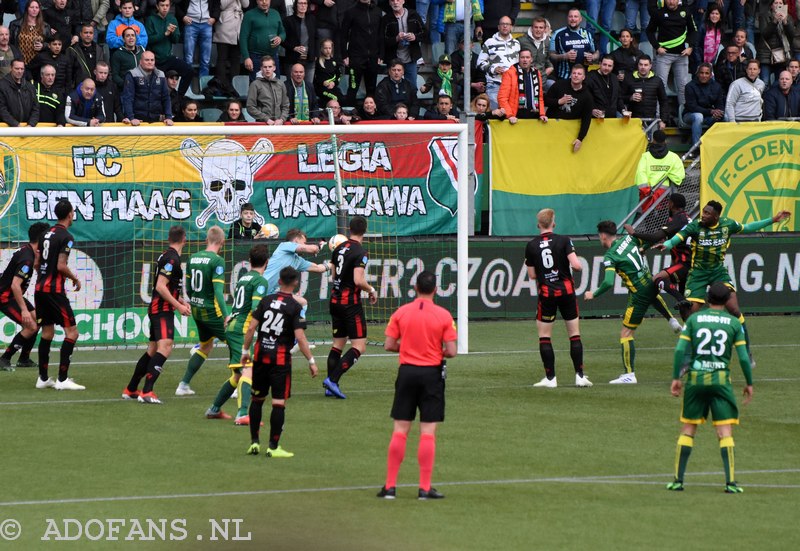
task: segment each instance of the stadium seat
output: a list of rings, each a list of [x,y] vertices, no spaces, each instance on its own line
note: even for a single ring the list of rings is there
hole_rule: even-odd
[[[200,86],[197,78],[193,78],[192,82],[185,94],[185,97],[194,100],[201,101],[205,99],[204,96],[201,92],[202,88]]]
[[[242,99],[247,97],[250,84],[249,75],[235,75],[232,80],[232,84],[234,88]]]
[[[256,122],[254,118],[255,117],[252,117],[246,109],[247,108],[243,108],[242,112],[247,122]]]
[[[626,22],[625,14],[619,10],[613,12],[611,27],[612,34],[618,35],[621,30],[625,28]]]
[[[432,89],[424,93],[420,92],[420,88],[424,85],[426,80],[424,76],[417,74],[417,96],[419,100],[433,100],[433,94]]]
[[[217,122],[222,113],[222,110],[215,108],[205,108],[201,110],[201,115],[204,122]]]

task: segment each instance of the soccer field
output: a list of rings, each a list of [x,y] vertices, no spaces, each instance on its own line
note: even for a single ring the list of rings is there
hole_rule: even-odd
[[[206,420],[203,415],[227,374],[220,347],[192,381],[198,395],[181,399],[172,395],[189,358],[187,349],[176,349],[157,385],[164,406],[147,406],[119,399],[140,351],[75,351],[71,375],[88,389],[84,393],[34,389],[35,369],[0,372],[0,478],[0,549],[405,549],[463,550],[468,549],[791,549],[800,546],[795,511],[800,502],[800,375],[797,370],[800,330],[799,316],[749,317],[756,361],[754,402],[741,409],[742,424],[735,429],[737,478],[745,494],[726,495],[717,441],[712,426],[700,427],[682,493],[667,492],[664,487],[672,478],[680,401],[668,393],[675,337],[662,319],[647,319],[636,335],[637,386],[606,384],[622,371],[618,340],[620,321],[615,319],[581,321],[587,374],[596,386],[577,390],[562,322],[557,323],[554,338],[559,389],[530,388],[543,375],[533,321],[471,323],[471,354],[448,361],[447,419],[438,432],[434,486],[447,496],[443,501],[417,502],[417,433],[412,431],[399,480],[397,501],[383,501],[374,496],[384,481],[396,357],[373,347],[341,381],[348,400],[324,398],[320,378],[310,379],[304,359],[297,362],[281,445],[296,454],[291,460],[246,456],[249,431],[228,421]],[[323,372],[327,346],[313,350]],[[743,380],[737,364],[732,369],[738,395]],[[233,415],[235,403],[223,409]]]

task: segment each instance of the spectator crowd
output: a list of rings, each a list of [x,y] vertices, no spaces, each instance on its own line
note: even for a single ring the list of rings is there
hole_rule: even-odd
[[[800,36],[797,3],[780,0],[749,0],[716,4],[703,0],[633,0],[623,3],[627,28],[612,35],[586,24],[578,6],[568,9],[565,26],[553,30],[545,18],[535,17],[524,33],[512,33],[520,8],[519,0],[293,0],[3,0],[3,9],[17,18],[0,30],[0,121],[10,126],[45,123],[97,126],[106,122],[145,123],[258,121],[270,124],[320,123],[327,120],[326,107],[332,109],[336,123],[347,124],[363,120],[456,120],[467,88],[479,118],[502,118],[513,124],[522,119],[574,118],[582,122],[572,148],[578,151],[589,130],[591,119],[630,116],[690,127],[694,143],[704,129],[718,121],[742,122],[800,117]],[[607,30],[617,2],[586,0],[585,10]],[[464,43],[481,45],[472,58],[469,83],[464,81]],[[201,107],[218,106],[214,120],[203,121]],[[471,20],[472,36],[464,38],[465,20]],[[187,95],[194,79],[204,86]]]

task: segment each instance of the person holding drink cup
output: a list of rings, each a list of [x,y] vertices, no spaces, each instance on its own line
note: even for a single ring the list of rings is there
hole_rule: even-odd
[[[258,71],[261,66],[261,59],[265,56],[271,56],[275,63],[275,73],[280,75],[279,56],[279,48],[286,39],[286,32],[279,13],[275,10],[270,10],[271,0],[257,0],[257,9],[251,9],[244,14],[240,34],[240,46],[244,62],[245,69],[250,72],[250,81],[254,81],[258,76]]]
[[[314,56],[318,50],[316,34],[317,26],[316,16],[308,12],[310,0],[294,0],[293,14],[284,20],[286,31],[286,40],[283,45],[286,52],[287,75],[291,77],[292,67],[298,63],[302,64],[305,72],[305,83],[309,88],[313,88]]]
[[[25,12],[18,18],[13,21],[9,24],[10,43],[18,46],[23,56],[23,60],[27,66],[31,61],[44,47],[47,37],[51,36],[51,27],[43,21],[42,9],[39,0],[30,0],[25,8]]]
[[[637,72],[630,77],[627,77],[623,87],[624,91],[622,95],[632,117],[646,119],[664,118],[668,117],[667,97],[663,82],[651,71],[652,65],[651,57],[643,53],[639,58]],[[660,129],[666,128],[663,119],[659,124]]]
[[[172,45],[181,43],[182,34],[178,26],[178,21],[174,15],[170,13],[171,0],[158,0],[156,5],[157,11],[146,19],[145,26],[148,37],[148,49],[154,53],[156,58],[156,68],[166,73],[173,70],[181,77],[177,91],[182,98],[190,86],[193,75],[192,66],[183,60],[172,55]]]
[[[594,102],[594,107],[592,111],[592,117],[602,122],[605,117],[614,118],[624,110],[624,106],[621,95],[619,82],[613,73],[614,63],[613,58],[608,54],[604,54],[600,62],[600,67],[595,71],[589,73],[586,80],[588,88],[592,95]]]

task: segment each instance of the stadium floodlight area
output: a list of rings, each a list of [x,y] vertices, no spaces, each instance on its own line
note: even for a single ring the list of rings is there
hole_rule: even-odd
[[[421,269],[435,270],[444,289],[441,303],[450,309],[458,323],[458,352],[468,352],[467,282],[470,180],[468,170],[467,124],[411,124],[308,125],[106,126],[91,128],[3,128],[0,137],[0,153],[3,159],[0,187],[0,246],[3,266],[19,244],[27,239],[27,227],[36,221],[55,222],[53,208],[59,199],[68,198],[75,207],[75,249],[69,260],[84,286],[77,294],[68,283],[67,292],[77,316],[82,344],[100,348],[143,345],[148,335],[147,305],[150,299],[157,257],[166,247],[169,227],[181,224],[190,239],[182,254],[184,260],[203,248],[207,228],[217,224],[226,231],[239,216],[242,203],[254,202],[258,223],[277,225],[281,236],[257,242],[268,244],[271,254],[290,228],[300,228],[308,234],[308,243],[325,242],[342,231],[340,222],[358,213],[367,217],[368,281],[379,291],[378,305],[365,307],[368,320],[384,324],[396,307],[413,297],[413,283]],[[300,290],[309,301],[310,340],[330,340],[328,308],[329,277],[305,273]],[[237,278],[249,269],[247,252],[254,242],[227,242],[223,252],[226,262],[226,295],[232,294]],[[434,266],[419,260],[398,261],[398,251],[416,247],[441,260]],[[193,324],[176,316],[176,342],[191,344]],[[319,263],[331,257],[328,246],[308,261]],[[15,332],[8,322],[0,327],[4,340]],[[383,340],[377,325],[368,338]]]

